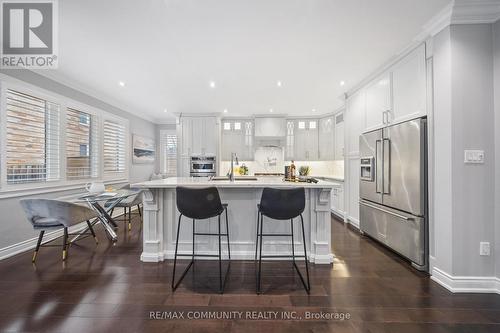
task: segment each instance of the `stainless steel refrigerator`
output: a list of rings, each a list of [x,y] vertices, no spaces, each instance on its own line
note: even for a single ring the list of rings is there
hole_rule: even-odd
[[[428,244],[427,165],[427,123],[426,118],[420,118],[366,133],[360,135],[360,227],[361,231],[389,247],[411,261],[413,266],[420,270],[428,270]]]

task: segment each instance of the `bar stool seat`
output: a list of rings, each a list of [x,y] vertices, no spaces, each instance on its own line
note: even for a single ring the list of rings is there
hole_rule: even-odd
[[[228,205],[221,202],[218,190],[214,187],[204,188],[198,188],[176,187],[176,200],[177,208],[180,213],[178,220],[172,279],[172,290],[175,291],[195,261],[195,257],[217,257],[219,265],[219,292],[223,293],[229,270],[231,257],[230,252],[230,247],[228,221]],[[178,248],[181,222],[182,216],[192,219],[192,254],[178,254]],[[204,254],[195,254],[195,236],[218,236],[218,255]],[[196,232],[195,224],[197,220],[209,219],[214,217],[218,218],[218,233],[204,233]],[[178,256],[187,256],[191,257],[191,261],[186,268],[177,282],[175,282],[175,275]],[[227,237],[228,266],[223,280],[222,273],[222,249],[221,236]],[[221,216],[225,211],[226,233],[221,233]]]
[[[261,282],[262,258],[292,258],[292,263],[296,270],[307,293],[310,294],[310,284],[308,264],[303,218],[302,214],[305,208],[305,188],[284,189],[264,188],[261,198],[260,204],[257,205],[258,211],[256,234],[255,262],[258,258],[258,269],[256,290],[259,295],[261,292]],[[262,255],[262,251],[263,237],[267,236],[291,237],[291,241],[292,255]],[[274,220],[290,220],[290,233],[264,233],[263,228],[264,216]],[[296,255],[295,252],[293,219],[300,216],[301,223],[303,246],[304,255]],[[304,258],[306,271],[307,282],[302,275],[296,262],[295,258]]]

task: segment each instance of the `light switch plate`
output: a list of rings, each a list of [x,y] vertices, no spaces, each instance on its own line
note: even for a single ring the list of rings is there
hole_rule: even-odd
[[[464,150],[464,163],[467,164],[484,164],[484,150]]]
[[[489,256],[490,254],[490,243],[488,242],[480,242],[480,255],[483,256]]]

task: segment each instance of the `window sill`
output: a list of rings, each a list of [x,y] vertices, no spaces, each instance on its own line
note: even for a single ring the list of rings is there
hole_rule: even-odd
[[[6,188],[0,189],[0,199],[6,199],[18,197],[30,196],[34,195],[67,191],[80,189],[85,191],[85,185],[90,182],[95,181],[102,181],[97,179],[95,180],[89,180],[84,182],[74,183],[47,185],[48,184],[33,183],[31,187],[18,187],[8,188],[6,185]],[[115,179],[109,179],[103,180],[104,184],[107,185],[118,183],[123,183],[128,182],[128,178],[117,178]]]

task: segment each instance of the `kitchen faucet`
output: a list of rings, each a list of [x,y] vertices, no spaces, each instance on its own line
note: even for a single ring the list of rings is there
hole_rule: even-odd
[[[230,181],[234,181],[234,160],[237,166],[238,165],[239,165],[238,157],[237,157],[236,153],[231,153],[231,166],[229,174],[229,179]]]

